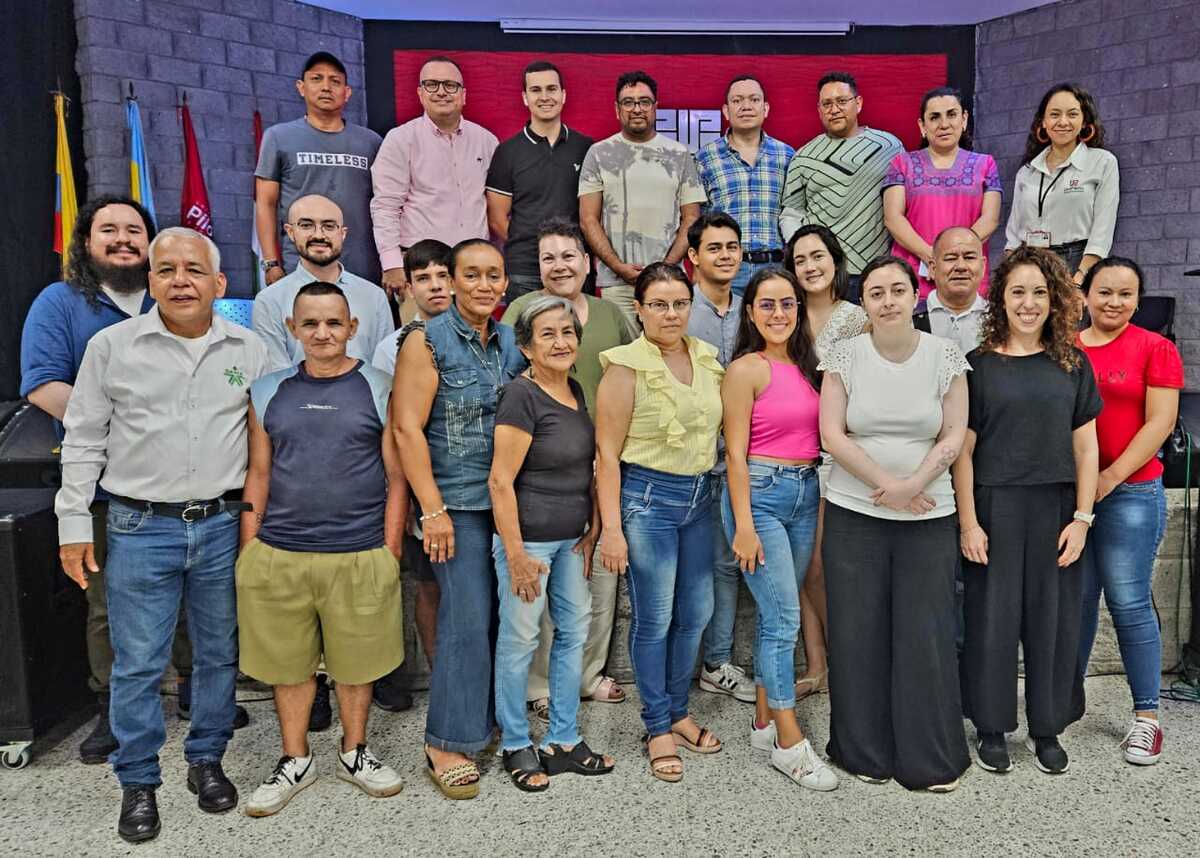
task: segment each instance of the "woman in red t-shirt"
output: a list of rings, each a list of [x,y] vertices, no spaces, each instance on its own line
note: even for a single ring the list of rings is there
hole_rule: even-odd
[[[1083,711],[1082,683],[1096,632],[1101,591],[1112,617],[1133,698],[1134,720],[1122,744],[1128,763],[1153,765],[1161,754],[1163,735],[1157,716],[1161,668],[1161,637],[1152,603],[1152,576],[1156,552],[1166,526],[1166,502],[1161,476],[1164,468],[1156,455],[1174,426],[1184,375],[1180,356],[1174,344],[1162,336],[1129,323],[1144,290],[1142,271],[1133,260],[1111,256],[1090,268],[1082,284],[1092,325],[1078,334],[1078,343],[1090,359],[1105,407],[1097,419],[1100,469],[1092,534],[1084,557],[1084,617],[1079,656],[1078,715]]]

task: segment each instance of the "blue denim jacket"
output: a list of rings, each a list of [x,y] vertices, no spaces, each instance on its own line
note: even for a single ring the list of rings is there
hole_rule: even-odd
[[[487,484],[493,453],[495,413],[500,389],[526,368],[526,360],[517,347],[513,328],[489,320],[489,335],[486,349],[482,346],[478,332],[468,325],[453,304],[447,311],[427,322],[410,324],[410,329],[422,327],[439,373],[438,389],[425,430],[430,452],[433,475],[447,508],[457,510],[485,510],[491,507]]]

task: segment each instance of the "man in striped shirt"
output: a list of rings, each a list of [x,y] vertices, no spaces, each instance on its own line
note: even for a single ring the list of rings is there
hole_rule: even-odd
[[[730,126],[725,136],[704,146],[697,156],[699,175],[709,199],[706,211],[726,212],[738,222],[742,232],[743,261],[732,283],[732,291],[740,297],[754,272],[769,265],[780,265],[783,255],[779,224],[779,202],[788,165],[794,153],[793,147],[766,134],[762,128],[770,110],[761,81],[751,75],[742,75],[730,82],[722,111]]]
[[[835,232],[846,253],[849,270],[854,280],[865,265],[876,256],[887,253],[892,240],[884,225],[881,186],[892,158],[904,150],[900,141],[889,133],[858,125],[858,120],[863,104],[855,79],[846,72],[829,72],[818,82],[818,105],[825,132],[801,147],[790,161],[785,182],[780,219],[781,234],[785,241],[800,227],[812,223],[822,224]]]

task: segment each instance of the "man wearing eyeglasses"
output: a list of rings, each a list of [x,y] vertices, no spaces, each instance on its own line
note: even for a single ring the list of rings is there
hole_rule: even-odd
[[[788,167],[783,193],[780,220],[781,237],[786,241],[802,226],[813,223],[824,225],[835,233],[845,250],[849,272],[856,287],[859,272],[872,259],[889,251],[891,239],[883,220],[882,183],[892,158],[904,150],[901,143],[893,134],[859,125],[858,120],[864,103],[853,75],[843,72],[829,72],[818,81],[818,110],[825,132],[807,143],[796,152]]]
[[[372,167],[374,196],[371,201],[371,211],[385,287],[391,292],[404,293],[403,253],[406,249],[420,240],[433,238],[452,246],[465,239],[489,237],[484,181],[499,140],[488,130],[462,117],[467,95],[462,72],[455,61],[442,55],[429,58],[420,70],[417,92],[424,114],[392,129],[386,136]]]
[[[291,315],[296,296],[302,287],[314,281],[336,283],[344,292],[357,329],[347,344],[347,354],[369,364],[379,343],[394,333],[393,320],[385,293],[374,284],[347,271],[340,261],[347,232],[340,207],[325,196],[311,195],[296,200],[288,211],[285,231],[300,253],[300,261],[291,273],[269,286],[255,297],[253,312],[253,327],[267,345],[267,371],[275,371],[299,364],[304,358],[303,347],[288,329],[287,321]]]
[[[636,330],[633,286],[641,270],[652,262],[680,263],[687,249],[687,230],[700,214],[700,205],[707,199],[691,152],[682,144],[656,133],[657,82],[642,70],[623,74],[616,84],[616,112],[622,131],[592,146],[583,161],[578,188],[580,224],[590,247],[599,261],[596,282],[603,298],[615,302]]]
[[[373,130],[345,121],[344,112],[352,93],[344,64],[332,54],[321,50],[308,58],[296,87],[306,107],[304,117],[275,125],[264,132],[255,175],[255,219],[266,283],[274,283],[295,267],[300,259],[296,247],[281,234],[280,223],[293,203],[301,197],[316,194],[327,196],[342,208],[348,232],[343,254],[349,266],[366,279],[379,283],[378,255],[371,229],[371,166],[382,140]]]

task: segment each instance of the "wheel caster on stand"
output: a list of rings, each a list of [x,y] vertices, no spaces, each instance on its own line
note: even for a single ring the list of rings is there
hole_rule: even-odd
[[[31,760],[30,742],[14,742],[0,746],[0,764],[6,769],[16,770],[26,767]]]

